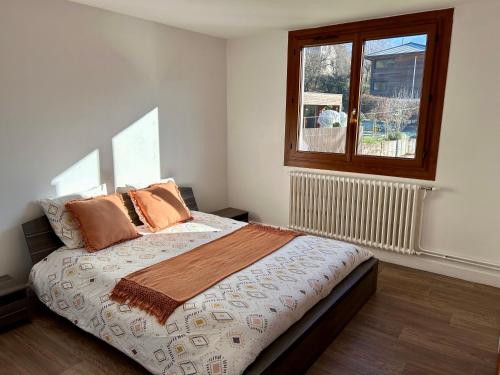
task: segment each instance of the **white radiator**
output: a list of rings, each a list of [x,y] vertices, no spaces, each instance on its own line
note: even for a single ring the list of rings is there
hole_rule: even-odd
[[[417,232],[420,190],[421,185],[344,177],[323,174],[296,172],[291,172],[290,187],[290,228],[318,235],[407,254],[415,254],[415,237]]]

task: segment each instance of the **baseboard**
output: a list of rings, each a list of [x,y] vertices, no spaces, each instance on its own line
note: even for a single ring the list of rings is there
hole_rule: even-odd
[[[470,265],[449,260],[432,257],[424,255],[405,255],[378,249],[369,248],[379,260],[387,262],[425,271],[431,272],[482,284],[488,285],[500,288],[500,272],[486,268]]]

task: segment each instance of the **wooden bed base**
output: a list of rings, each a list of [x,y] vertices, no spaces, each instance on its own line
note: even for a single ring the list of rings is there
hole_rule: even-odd
[[[347,276],[341,283],[336,286],[328,296],[319,302],[305,314],[302,318],[279,337],[262,352],[253,364],[248,367],[244,374],[248,375],[261,374],[302,374],[306,371],[332,342],[345,326],[376,290],[377,285],[378,259],[371,258],[360,265]]]
[[[308,369],[376,290],[377,284],[378,260],[373,257],[360,265],[335,287],[329,295],[314,306],[296,323],[267,347],[245,371],[244,375],[266,374],[302,374]],[[52,229],[46,217],[42,216],[22,225],[27,245],[32,261],[36,263],[63,245]],[[179,189],[188,207],[193,210],[198,210],[192,189],[185,187]]]

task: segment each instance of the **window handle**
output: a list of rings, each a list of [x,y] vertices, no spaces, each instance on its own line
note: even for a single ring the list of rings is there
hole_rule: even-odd
[[[356,124],[357,122],[357,110],[355,107],[351,112],[351,117],[350,121],[352,124]]]

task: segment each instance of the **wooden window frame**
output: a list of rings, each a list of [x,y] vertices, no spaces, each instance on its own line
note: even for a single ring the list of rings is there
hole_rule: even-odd
[[[286,116],[284,162],[286,166],[322,169],[430,180],[435,180],[448,63],[453,19],[453,9],[440,10],[390,17],[294,31],[288,33],[288,58]],[[419,121],[415,158],[409,159],[362,155],[355,154],[358,127],[356,121],[348,121],[346,149],[346,154],[303,151],[298,150],[297,143],[300,124],[301,56],[302,48],[318,45],[347,42],[353,42],[351,68],[350,92],[348,114],[359,107],[359,84],[361,80],[362,48],[364,40],[423,34],[427,34],[427,43],[423,76]]]

